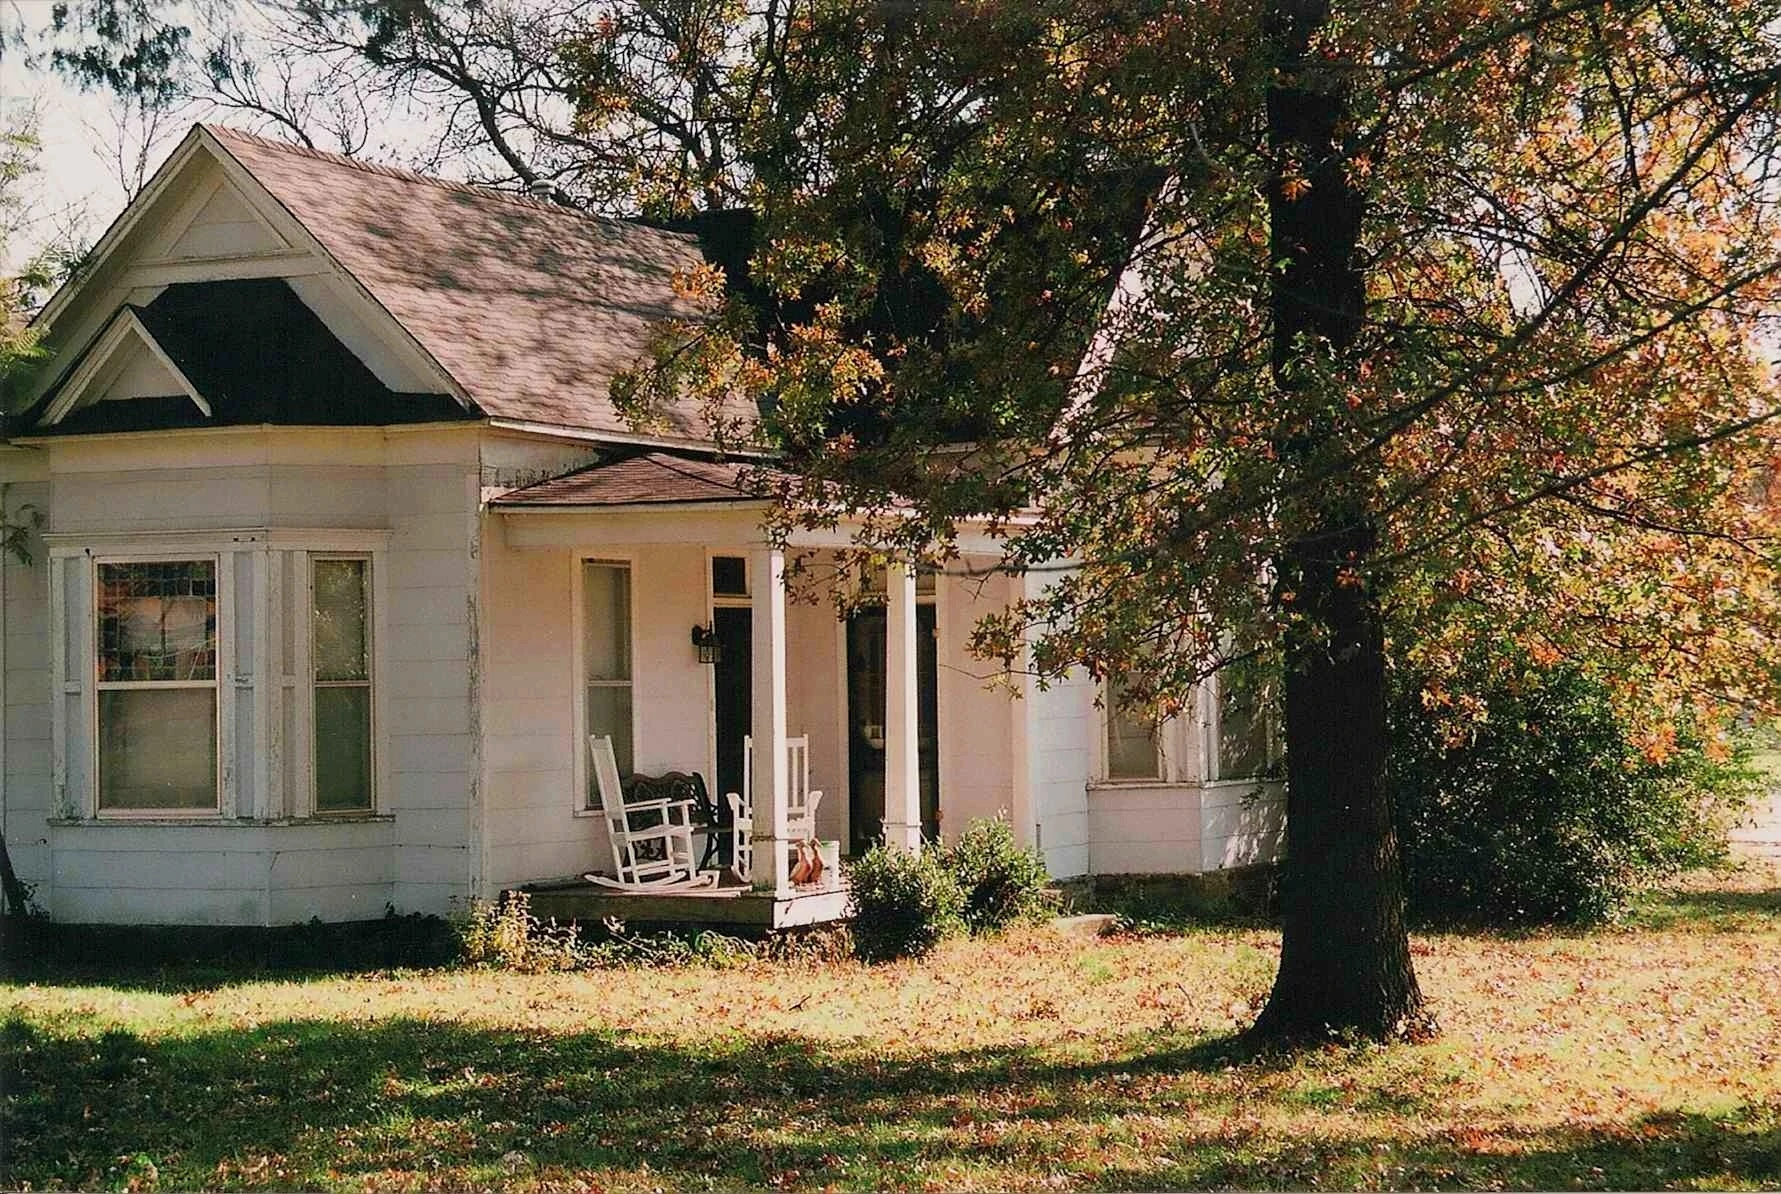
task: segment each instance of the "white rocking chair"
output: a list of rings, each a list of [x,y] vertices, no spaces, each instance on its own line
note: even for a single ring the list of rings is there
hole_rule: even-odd
[[[787,739],[788,810],[787,831],[789,839],[794,842],[814,839],[816,835],[816,813],[825,793],[809,788],[809,740],[807,735]],[[742,793],[725,793],[733,815],[732,844],[733,871],[739,878],[747,880],[751,877],[753,816],[752,776],[753,744],[751,734],[743,739]]]
[[[657,800],[626,803],[623,795],[610,736],[591,735],[589,741],[599,800],[612,854],[613,877],[587,872],[582,877],[590,882],[627,891],[660,891],[698,889],[714,885],[717,873],[696,871],[690,800]]]

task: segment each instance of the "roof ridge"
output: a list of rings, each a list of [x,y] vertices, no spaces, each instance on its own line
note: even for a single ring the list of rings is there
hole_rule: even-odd
[[[362,159],[270,137],[224,124],[200,122],[198,126],[223,141],[239,140],[264,148],[398,181],[430,186],[451,192],[505,203],[539,213],[603,224],[642,229],[664,236],[696,241],[696,234],[671,230],[636,220],[604,215],[498,188],[425,174],[411,169]]]

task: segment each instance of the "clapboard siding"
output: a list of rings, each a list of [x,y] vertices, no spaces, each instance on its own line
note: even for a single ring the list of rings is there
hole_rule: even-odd
[[[308,696],[300,678],[288,706],[262,727],[251,694],[274,679],[273,669],[295,667],[292,626],[308,616],[303,600],[302,534],[293,532],[262,568],[250,544],[231,574],[238,600],[225,630],[236,647],[236,671],[245,677],[235,714],[237,750],[231,771],[242,821],[198,823],[53,822],[49,819],[50,683],[43,573],[7,566],[6,827],[28,881],[39,883],[57,919],[154,923],[255,924],[382,915],[384,909],[446,913],[470,894],[477,879],[475,642],[477,617],[478,431],[468,427],[387,435],[376,429],[271,429],[52,442],[38,456],[48,462],[42,497],[60,544],[148,531],[230,531],[257,527],[378,532],[381,644],[375,678],[381,766],[377,818],[289,821],[308,763],[294,727]],[[274,576],[287,587],[261,657],[254,621],[274,609]],[[270,750],[283,760],[262,769],[260,759]],[[67,567],[73,584],[84,574],[78,560]]]
[[[484,884],[492,891],[529,880],[569,874],[593,865],[595,821],[574,816],[575,752],[579,736],[574,729],[574,617],[572,607],[573,561],[567,553],[508,550],[501,539],[499,519],[485,526],[481,564],[487,571],[480,672],[483,786],[487,861]],[[572,855],[578,860],[565,866],[553,860]]]
[[[1173,783],[1135,784],[1122,782],[1090,786],[1089,795],[1090,862],[1094,874],[1173,874],[1198,873],[1268,861],[1279,855],[1283,805],[1278,785]]]
[[[1760,755],[1756,762],[1769,775],[1769,786],[1745,813],[1731,832],[1733,848],[1741,853],[1781,859],[1781,753]]]
[[[129,888],[109,886],[60,887],[55,894],[53,918],[65,922],[158,925],[260,925],[270,923],[266,886],[251,890]]]
[[[1013,815],[1013,740],[1010,711],[1012,699],[1006,689],[991,687],[984,677],[994,673],[992,665],[972,657],[967,647],[972,631],[982,617],[1006,606],[1009,586],[1004,578],[992,576],[985,579],[948,573],[936,578],[938,651],[938,710],[942,831],[950,841],[973,819]],[[965,566],[984,569],[993,562],[982,557],[964,561]]]
[[[1055,878],[1072,877],[1090,872],[1087,787],[1092,765],[1091,739],[1096,726],[1093,684],[1085,672],[1076,671],[1043,690],[1035,690],[1031,700],[1034,794],[1034,807],[1041,830],[1041,843],[1048,868]]]
[[[1093,678],[1081,668],[1043,685],[1028,683],[1023,738],[1027,755],[1024,770],[1039,841],[1048,869],[1055,878],[1072,877],[1090,872],[1088,784],[1094,764],[1092,745],[1098,722]],[[1038,598],[1048,583],[1045,574],[1029,574],[1023,579],[1024,596]]]
[[[388,554],[388,674],[384,679],[382,712],[392,763],[415,759],[414,739],[423,739],[422,749],[443,747],[441,764],[457,768],[425,771],[391,769],[388,810],[395,818],[394,903],[398,910],[445,913],[475,892],[481,857],[473,828],[477,788],[478,678],[476,670],[479,571],[476,542],[480,493],[475,432],[461,437],[473,450],[442,461],[423,459],[385,465],[385,480],[391,538]]]
[[[33,562],[20,561],[10,553],[0,553],[1,584],[4,588],[4,679],[4,706],[0,710],[0,733],[4,733],[3,803],[0,824],[16,874],[34,890],[34,898],[45,906],[50,896],[53,859],[47,837],[47,819],[52,809],[51,744],[51,712],[47,567],[43,564],[43,544],[34,537],[26,543]],[[11,523],[28,523],[30,512],[46,512],[50,496],[45,465],[38,453],[6,452],[0,459],[0,484],[4,484],[4,519]]]

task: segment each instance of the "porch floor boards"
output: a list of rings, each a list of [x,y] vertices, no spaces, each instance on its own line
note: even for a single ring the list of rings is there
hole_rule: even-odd
[[[845,885],[776,896],[739,885],[680,892],[650,893],[622,892],[577,879],[524,885],[533,915],[565,922],[602,922],[611,917],[633,927],[670,928],[707,928],[762,932],[835,922],[847,918],[848,891]]]

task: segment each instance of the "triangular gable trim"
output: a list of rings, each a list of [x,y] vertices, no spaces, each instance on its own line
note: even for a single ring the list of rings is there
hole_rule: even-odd
[[[246,203],[264,215],[275,213],[278,219],[271,221],[275,233],[321,259],[370,311],[373,327],[381,322],[399,341],[421,373],[433,373],[453,399],[467,412],[481,413],[461,383],[377,297],[229,150],[226,144],[201,124],[197,123],[129,205],[116,218],[90,252],[85,269],[62,285],[30,322],[37,328],[50,328],[79,293],[185,169],[200,148],[218,164],[226,180]],[[87,343],[97,345],[97,335]]]
[[[392,326],[409,346],[447,384],[447,392],[468,411],[480,413],[479,409],[461,383],[416,335],[381,302],[365,283],[335,257],[318,236],[303,223],[270,188],[260,181],[230,150],[225,142],[200,123],[194,130],[222,167],[226,178],[235,183],[239,192],[252,203],[249,190],[242,182],[251,183],[253,192],[274,206],[305,243],[305,247],[328,262],[341,278],[349,282],[358,296]]]
[[[289,237],[266,218],[229,178],[226,166],[218,162],[220,168],[215,179],[192,195],[168,223],[148,241],[148,252],[137,264],[145,266],[172,265],[222,258],[237,260],[259,256],[275,256],[296,251]],[[260,247],[239,249],[213,254],[180,253],[175,251],[185,240],[199,220],[220,199],[232,199],[273,243]]]
[[[194,125],[192,130],[112,223],[86,256],[86,265],[61,285],[31,321],[34,327],[45,328],[52,326],[66,307],[83,288],[88,279],[98,272],[98,268],[139,223],[146,212],[151,210],[173,180],[181,174],[201,141],[201,126]]]
[[[39,427],[55,426],[69,414],[85,405],[93,386],[106,378],[105,369],[134,341],[144,346],[179,385],[184,393],[206,417],[215,417],[212,407],[186,375],[163,349],[132,307],[123,307],[107,329],[98,336],[69,375],[61,391],[38,422]]]

